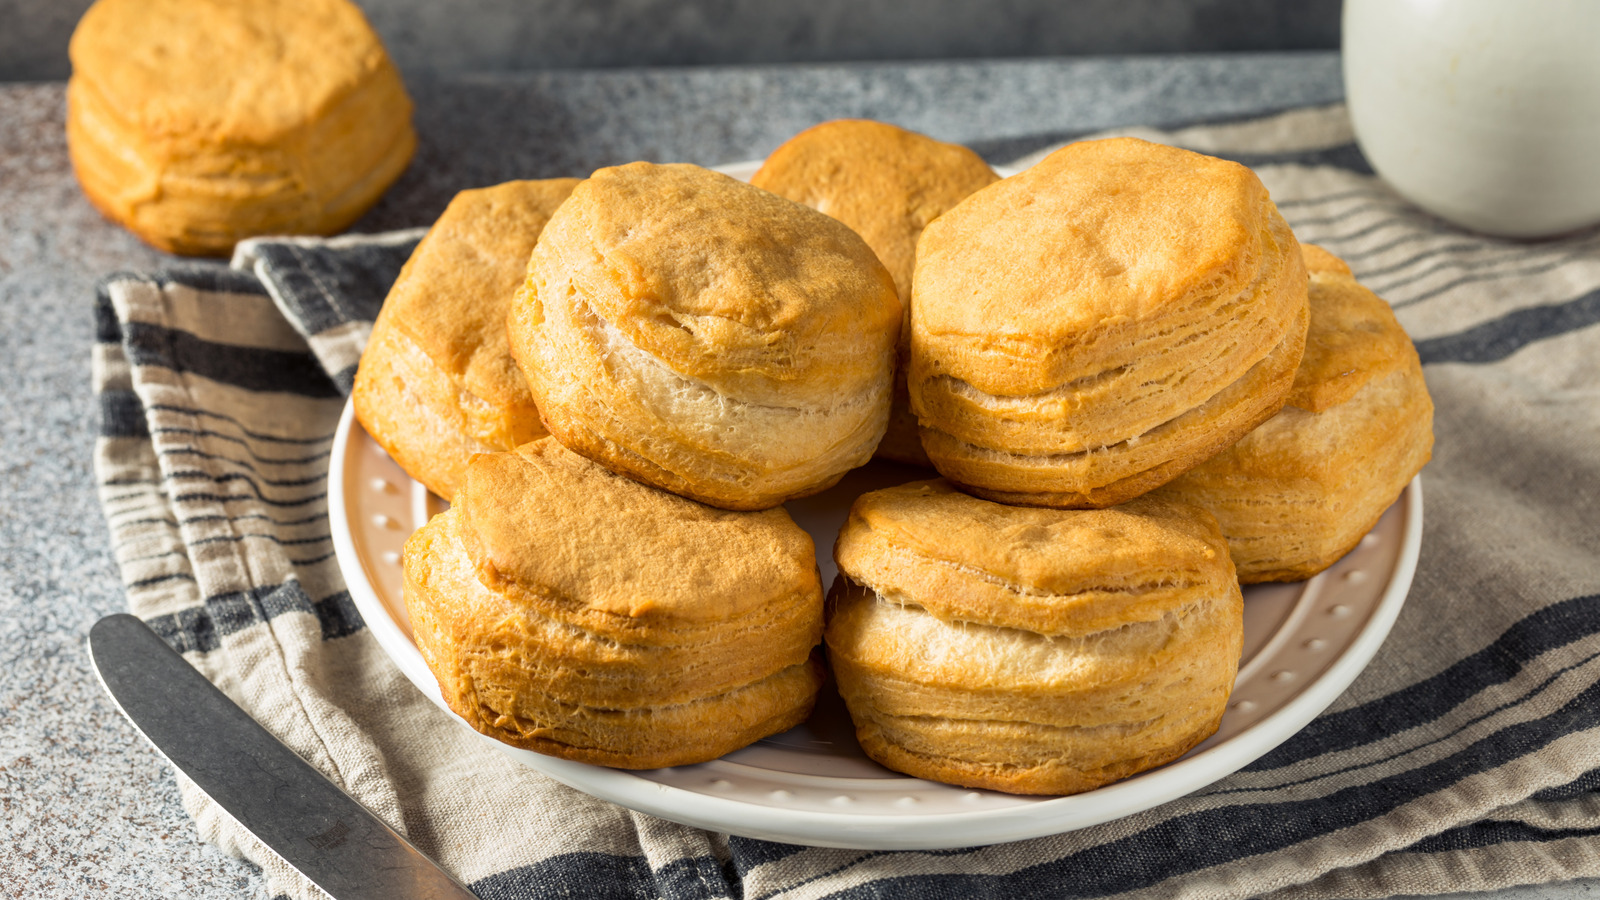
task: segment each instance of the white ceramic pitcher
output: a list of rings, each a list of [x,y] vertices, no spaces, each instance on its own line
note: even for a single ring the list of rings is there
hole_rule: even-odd
[[[1447,220],[1476,231],[1510,237],[1540,237],[1571,231],[1600,221],[1600,0],[1346,0],[1343,13],[1343,68],[1346,93],[1358,141],[1377,172],[1407,199]]]

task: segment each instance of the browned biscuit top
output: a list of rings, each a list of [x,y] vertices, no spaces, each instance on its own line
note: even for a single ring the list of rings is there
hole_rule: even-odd
[[[500,405],[531,405],[533,401],[524,377],[512,357],[506,331],[506,312],[524,279],[531,248],[550,217],[580,180],[570,178],[514,182],[458,193],[416,249],[391,290],[380,315],[419,346],[443,370],[473,394]]]
[[[198,138],[209,141],[264,145],[322,117],[373,73],[390,66],[382,45],[357,6],[343,0],[100,0],[85,13],[68,47],[76,79],[87,79],[121,117],[152,137]]]
[[[1258,177],[1239,164],[1133,139],[1072,143],[1031,168],[977,192],[927,227],[919,247],[914,314],[928,335],[979,335],[994,343],[1059,348],[1092,342],[1096,337],[1167,314],[1173,306],[1238,294],[1256,279],[1262,264],[1261,249],[1273,207]],[[995,260],[1005,260],[1006,278],[993,277]]]
[[[999,179],[979,155],[965,147],[936,140],[886,123],[847,118],[823,123],[797,134],[770,155],[750,183],[808,206],[843,222],[862,236],[893,276],[902,301],[908,303],[918,237],[930,222],[973,192]]]
[[[1063,510],[1008,506],[969,496],[942,479],[907,484],[862,495],[855,503],[834,551],[841,570],[882,595],[919,605],[941,619],[979,622],[1051,634],[1104,629],[1165,614],[1173,591],[1224,593],[1234,577],[1227,549],[1209,513],[1185,503],[1142,497],[1115,508],[1098,510]]]
[[[529,285],[536,294],[539,280],[567,279],[584,303],[636,346],[685,376],[739,381],[748,378],[766,385],[805,382],[809,390],[852,383],[864,366],[878,367],[878,359],[862,360],[861,345],[875,335],[894,334],[902,312],[890,276],[860,237],[835,219],[732,178],[691,165],[656,165],[642,162],[598,171],[575,190],[551,221],[534,252]]]
[[[469,468],[465,489],[458,494],[463,542],[485,585],[568,610],[683,622],[704,622],[737,618],[768,604],[821,595],[812,541],[780,507],[759,512],[728,512],[639,484],[570,452],[548,437],[508,453],[479,455]]]
[[[1305,349],[1288,404],[1316,413],[1349,401],[1364,385],[1405,367],[1415,356],[1415,349],[1387,303],[1357,282],[1343,262],[1320,248],[1304,247],[1310,278],[1310,324]]]

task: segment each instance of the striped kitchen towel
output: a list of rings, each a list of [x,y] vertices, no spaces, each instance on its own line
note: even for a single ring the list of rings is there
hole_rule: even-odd
[[[1419,347],[1437,409],[1421,563],[1401,619],[1371,666],[1326,714],[1254,765],[1191,796],[1109,824],[1027,842],[940,852],[870,852],[798,847],[698,831],[597,801],[507,760],[443,715],[386,660],[350,603],[331,554],[326,477],[332,433],[371,321],[419,233],[247,242],[232,267],[107,277],[98,294],[94,376],[104,415],[96,454],[100,493],[132,609],[284,741],[487,898],[745,898],[897,897],[1348,898],[1468,890],[1600,875],[1600,485],[1600,229],[1539,243],[1506,242],[1460,232],[1407,205],[1373,176],[1355,147],[1343,108],[1329,107],[1143,135],[1254,165],[1301,237],[1348,259],[1359,278],[1391,302]],[[263,867],[271,891],[302,899],[318,893],[185,783],[182,794],[202,837]],[[1059,141],[1059,135],[980,147],[1005,161]]]

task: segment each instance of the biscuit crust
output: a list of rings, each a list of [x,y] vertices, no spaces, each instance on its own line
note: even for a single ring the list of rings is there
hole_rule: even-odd
[[[357,6],[340,0],[252,3],[239,0],[100,0],[85,13],[68,47],[74,70],[68,86],[67,144],[80,184],[96,207],[158,248],[183,255],[226,255],[241,238],[262,234],[327,234],[343,229],[365,211],[402,172],[414,151],[411,105],[397,71]]]
[[[1283,405],[1303,349],[1309,313],[1302,309],[1300,319],[1276,349],[1238,380],[1204,403],[1134,439],[1078,452],[1054,453],[1010,453],[967,442],[931,427],[922,428],[923,443],[938,455],[941,473],[973,494],[1001,503],[1074,509],[1110,507],[1150,491],[1221,451],[1273,416]]]
[[[1344,263],[1323,250],[1309,246],[1311,327],[1287,406],[1244,438],[1166,486],[1161,494],[1205,506],[1219,518],[1242,583],[1303,580],[1321,572],[1353,549],[1431,457],[1433,409],[1416,350],[1386,302],[1357,283]]]
[[[747,514],[715,509],[614,475],[545,438],[510,452],[476,457],[457,503],[412,536],[405,550],[405,599],[419,647],[440,684],[445,701],[477,730],[509,744],[568,759],[631,769],[704,762],[805,720],[822,679],[821,663],[813,654],[822,630],[822,598],[810,538],[781,509]]]
[[[357,416],[367,431],[408,473],[444,499],[452,499],[465,477],[467,465],[474,454],[508,450],[546,435],[535,400],[511,353],[506,331],[506,313],[526,274],[528,256],[549,217],[579,182],[576,178],[515,182],[459,193],[416,248],[386,298],[357,372],[352,398]]]
[[[842,574],[831,593],[826,638],[834,673],[867,755],[898,771],[943,782],[1021,793],[1067,794],[1087,790],[1176,758],[1215,731],[1230,693],[1242,644],[1242,598],[1215,519],[1198,507],[1145,496],[1115,509],[1079,511],[1010,507],[973,498],[941,480],[904,485],[859,497],[834,551]]]
[[[1296,241],[1253,172],[1236,164],[1130,138],[1070,144],[1027,171],[977,192],[929,226],[919,245],[913,300],[909,389],[928,453],[943,475],[1008,502],[1075,507],[1112,505],[1170,479],[1243,434],[1282,405],[1302,348],[1306,325],[1305,272]]]
[[[845,119],[826,122],[801,132],[772,152],[750,183],[820,211],[839,220],[861,235],[892,275],[904,310],[894,397],[888,428],[876,455],[899,462],[931,465],[917,435],[915,417],[910,410],[904,370],[909,358],[909,312],[917,241],[929,223],[973,192],[999,180],[991,168],[972,150],[874,120]]]
[[[639,480],[725,509],[761,509],[822,490],[870,457],[885,429],[900,309],[891,278],[860,237],[833,218],[730,178],[694,166],[635,163],[594,173],[553,216],[532,254],[527,280],[508,317],[512,351],[528,378],[548,430],[570,449]]]

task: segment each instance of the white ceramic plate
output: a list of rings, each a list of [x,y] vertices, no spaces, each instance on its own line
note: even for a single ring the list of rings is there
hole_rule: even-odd
[[[1415,480],[1354,551],[1322,575],[1303,583],[1246,587],[1244,650],[1236,687],[1218,733],[1171,764],[1093,791],[1062,798],[1023,797],[928,782],[885,770],[861,754],[841,701],[827,689],[807,723],[706,764],[645,771],[623,771],[561,760],[482,739],[514,758],[572,787],[634,809],[690,825],[773,841],[865,849],[929,849],[972,846],[1048,835],[1117,819],[1185,795],[1236,771],[1275,747],[1308,723],[1346,688],[1376,652],[1400,610],[1416,566],[1422,526],[1421,484]],[[436,682],[413,642],[401,592],[400,551],[407,536],[446,505],[401,470],[364,431],[347,405],[337,433],[330,468],[330,515],[338,560],[354,602],[380,645],[411,681],[447,713]],[[836,575],[830,550],[852,500],[862,492],[934,475],[930,470],[876,462],[850,473],[833,490],[786,505],[795,520],[814,537],[824,586]]]
[[[1062,798],[1024,797],[928,782],[889,771],[863,756],[842,703],[829,686],[807,723],[709,763],[648,771],[627,771],[565,761],[483,739],[512,757],[574,788],[637,810],[698,827],[781,842],[863,849],[932,849],[972,846],[1043,836],[1094,825],[1142,811],[1199,789],[1249,764],[1290,737],[1336,699],[1370,660],[1394,623],[1412,580],[1420,546],[1422,513],[1420,481],[1413,481],[1360,545],[1330,570],[1304,583],[1245,587],[1244,651],[1233,695],[1218,732],[1175,762],[1097,790]],[[414,643],[401,595],[400,549],[411,532],[446,507],[391,460],[355,420],[348,403],[339,425],[330,468],[330,516],[338,560],[352,598],[378,642],[409,679],[453,718]],[[836,573],[830,550],[855,496],[870,490],[935,476],[931,470],[876,462],[850,473],[830,491],[785,505],[816,542],[822,585],[830,585]],[[747,161],[718,169],[747,181],[761,163]]]

